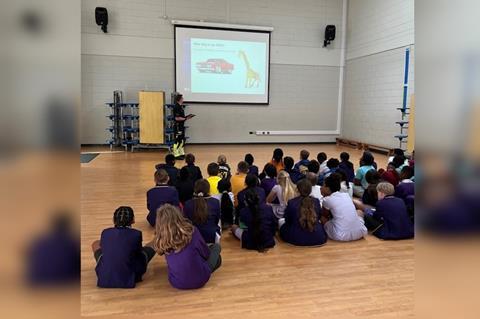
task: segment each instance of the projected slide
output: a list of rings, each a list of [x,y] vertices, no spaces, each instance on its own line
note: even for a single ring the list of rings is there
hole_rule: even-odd
[[[265,90],[265,81],[266,47],[265,43],[237,41],[230,41],[206,39],[191,39],[191,92],[196,93],[222,93],[245,94],[264,94]]]
[[[268,103],[269,41],[269,33],[265,33],[241,31],[231,31],[180,27],[176,27],[176,90],[184,94],[184,98],[188,102],[246,103],[253,103],[264,104]]]

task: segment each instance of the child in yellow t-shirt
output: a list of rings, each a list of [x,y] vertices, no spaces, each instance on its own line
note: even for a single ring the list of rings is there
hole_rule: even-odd
[[[214,195],[219,194],[218,187],[218,182],[222,179],[219,175],[219,165],[216,163],[214,163],[213,162],[208,165],[207,170],[209,176],[207,179],[210,185],[210,195]]]
[[[236,207],[238,204],[238,200],[237,196],[239,192],[243,190],[246,186],[245,185],[245,179],[247,175],[249,168],[249,167],[247,163],[248,162],[242,161],[238,163],[237,169],[237,173],[231,177],[231,181],[230,179],[233,195],[234,193],[234,201]]]

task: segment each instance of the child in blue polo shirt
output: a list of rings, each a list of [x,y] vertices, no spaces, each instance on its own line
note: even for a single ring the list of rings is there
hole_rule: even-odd
[[[365,177],[367,172],[371,170],[376,170],[374,166],[374,159],[373,155],[369,152],[365,151],[362,156],[360,160],[360,166],[357,170],[354,180],[354,195],[358,197],[362,197],[365,190],[368,186],[368,183]]]
[[[294,169],[299,171],[300,170],[300,166],[303,166],[308,167],[308,165],[310,162],[308,159],[308,158],[310,154],[307,150],[301,150],[300,155],[300,161],[298,162],[294,165]]]

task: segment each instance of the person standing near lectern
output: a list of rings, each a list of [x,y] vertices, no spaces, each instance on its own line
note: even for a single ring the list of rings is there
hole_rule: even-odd
[[[175,142],[173,146],[173,154],[176,159],[185,159],[185,153],[184,149],[185,143],[185,121],[195,116],[194,114],[185,115],[185,112],[183,103],[184,99],[182,94],[177,94],[175,97],[175,104],[173,110],[173,114],[175,122],[174,129],[175,138]]]

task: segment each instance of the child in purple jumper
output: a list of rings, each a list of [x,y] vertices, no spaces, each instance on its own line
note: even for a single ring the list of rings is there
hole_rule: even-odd
[[[216,244],[207,246],[198,229],[189,222],[183,215],[178,208],[168,204],[166,204],[157,211],[156,233],[154,241],[154,247],[157,253],[161,255],[165,255],[168,269],[168,278],[171,285],[176,288],[181,289],[194,289],[203,287],[208,281],[212,273],[221,266],[220,245]]]

